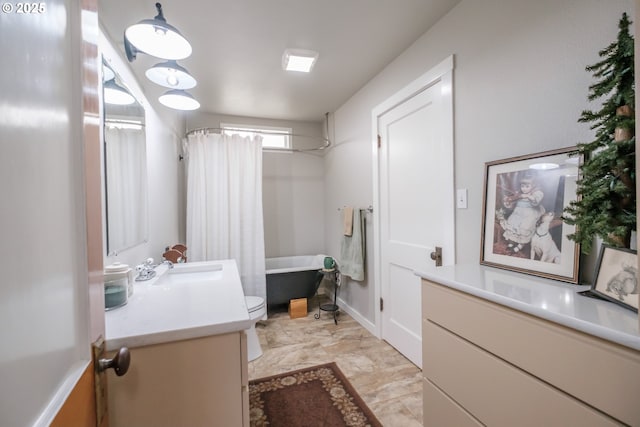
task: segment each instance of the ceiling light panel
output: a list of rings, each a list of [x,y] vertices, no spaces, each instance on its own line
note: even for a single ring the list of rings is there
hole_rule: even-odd
[[[286,49],[283,55],[282,62],[282,68],[287,71],[307,72],[307,73],[311,71],[316,62],[318,57],[318,53],[314,51],[297,49]]]

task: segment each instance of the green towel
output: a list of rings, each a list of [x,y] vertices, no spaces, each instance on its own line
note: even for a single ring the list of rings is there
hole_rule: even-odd
[[[339,268],[341,274],[351,277],[352,280],[359,281],[364,280],[365,258],[365,218],[360,209],[353,209],[353,230],[351,236],[342,236]]]

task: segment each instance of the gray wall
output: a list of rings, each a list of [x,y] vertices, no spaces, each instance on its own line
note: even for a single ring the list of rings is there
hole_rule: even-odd
[[[597,52],[616,39],[618,21],[623,11],[634,12],[632,0],[543,0],[534,2],[525,0],[464,0],[334,113],[332,130],[335,145],[325,157],[325,202],[326,252],[339,255],[340,235],[340,218],[335,208],[343,205],[368,206],[373,200],[371,110],[449,55],[455,54],[454,85],[455,172],[456,188],[468,188],[468,209],[456,210],[456,263],[479,263],[484,162],[574,145],[591,139],[592,134],[587,125],[576,123],[581,111],[591,107],[586,99],[591,77],[584,67],[599,60]],[[363,322],[374,322],[373,251],[368,244],[367,279],[361,283],[347,281],[341,289],[342,302]],[[373,228],[368,224],[367,235],[370,243],[373,238]]]

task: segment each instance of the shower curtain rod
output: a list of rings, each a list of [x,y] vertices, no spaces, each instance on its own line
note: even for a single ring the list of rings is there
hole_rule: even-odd
[[[239,129],[239,131],[245,132],[249,132],[257,134],[272,135],[284,135],[292,137],[307,138],[321,140],[323,144],[319,147],[299,149],[293,148],[281,148],[269,147],[265,150],[272,151],[299,152],[319,151],[327,149],[331,144],[330,140],[324,137],[300,134],[261,130],[249,130]],[[233,128],[207,127],[194,129],[186,133],[186,137],[199,132],[210,132],[219,133],[225,130],[236,130]]]
[[[104,120],[105,124],[116,124],[133,125],[143,127],[145,127],[145,123],[144,123],[140,121],[133,120],[115,119],[106,119]]]

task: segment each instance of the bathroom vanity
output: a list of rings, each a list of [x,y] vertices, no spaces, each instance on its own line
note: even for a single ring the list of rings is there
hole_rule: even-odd
[[[249,426],[248,371],[245,331],[251,324],[236,264],[232,259],[212,262],[177,264],[170,269],[165,265],[157,266],[158,276],[146,282],[135,282],[133,295],[125,306],[106,312],[106,334],[107,350],[112,351],[124,346],[129,348],[131,357],[129,372],[120,378],[109,372],[108,397],[110,426]]]
[[[576,294],[588,288],[476,265],[441,267],[434,272],[417,272],[422,279],[422,323],[424,410],[424,425],[491,426],[570,426],[640,425],[640,339],[637,314],[611,303]]]

